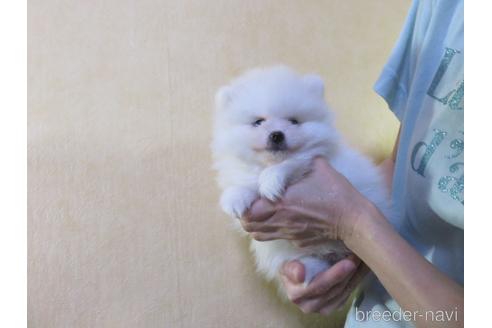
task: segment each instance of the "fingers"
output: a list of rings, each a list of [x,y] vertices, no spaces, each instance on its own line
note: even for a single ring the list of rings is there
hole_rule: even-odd
[[[328,292],[330,289],[339,284],[349,277],[353,275],[357,268],[360,262],[356,261],[351,257],[341,260],[327,270],[319,274],[306,288],[303,294],[304,298],[311,298],[322,295]]]
[[[291,242],[297,247],[300,248],[308,247],[321,244],[324,243],[326,243],[326,237],[322,236],[315,236],[313,237],[295,240]]]
[[[289,280],[289,284],[291,284],[291,282],[295,284],[301,284],[305,279],[305,269],[304,265],[299,261],[295,260],[294,261],[290,261],[285,263],[282,267],[281,270],[281,274],[282,274]]]
[[[250,236],[254,239],[258,241],[268,241],[280,239],[292,241],[293,242],[297,240],[301,240],[304,238],[309,238],[310,236],[306,234],[294,234],[280,230],[281,231],[263,232],[255,232],[257,231],[250,232]]]
[[[323,315],[328,315],[341,308],[346,303],[350,296],[352,292],[352,290],[347,289],[343,294],[329,301],[320,308],[318,312]]]
[[[350,296],[359,283],[369,270],[367,266],[356,256],[352,254],[345,259],[340,261],[332,267],[319,275],[307,288],[302,283],[305,277],[305,269],[303,264],[298,261],[294,261],[286,262],[282,267],[280,275],[288,296],[291,301],[298,305],[301,310],[305,313],[311,313],[318,312],[324,315],[327,315],[345,305]]]
[[[259,222],[264,221],[271,217],[275,213],[276,209],[274,204],[268,200],[263,198],[259,198],[252,205],[244,214],[241,219],[246,222]]]
[[[312,313],[324,311],[325,314],[329,314],[343,304],[350,295],[354,288],[349,285],[352,278],[355,274],[355,272],[350,272],[342,280],[331,288],[325,285],[318,289],[319,291],[315,296],[307,296],[302,300],[298,304],[301,309],[304,313]],[[321,291],[326,288],[326,291],[322,292]]]
[[[252,222],[241,219],[240,222],[244,230],[251,233],[252,232],[272,232],[278,230],[276,227],[273,227],[262,222]]]
[[[321,273],[306,287],[302,284],[295,283],[287,278],[285,274],[281,273],[281,279],[286,289],[289,300],[297,304],[301,303],[308,299],[322,296],[322,297],[326,296],[333,287],[350,278],[355,270],[355,264],[351,261],[347,259],[344,259],[325,271]],[[351,266],[348,264],[344,264],[344,262],[350,262]]]
[[[325,294],[317,297],[300,300],[296,303],[304,313],[319,313],[324,315],[328,315],[344,306],[363,277],[364,277],[368,270],[368,268],[363,263],[354,274],[346,279],[341,283],[335,286]]]
[[[370,270],[368,266],[364,263],[361,263],[347,285],[347,288],[354,289],[358,286],[362,279],[367,275]]]
[[[324,311],[324,314],[328,314],[339,307],[339,306],[343,305],[353,290],[349,285],[352,278],[354,274],[348,276],[339,283],[334,286],[326,292],[320,295],[316,296],[312,298],[303,298],[302,300],[298,300],[297,304],[301,310],[305,313],[314,313]]]
[[[268,232],[281,231],[285,234],[290,234],[292,230],[294,232],[297,230],[286,228],[288,227],[270,222],[269,221],[271,220],[259,221],[261,222],[253,221],[249,221],[245,219],[241,219],[240,222],[244,230],[248,232]]]
[[[350,297],[352,293],[359,284],[360,282],[365,276],[369,272],[369,268],[363,263],[361,263],[356,272],[352,276],[346,285],[343,291],[336,297],[326,302],[318,311],[320,314],[327,315],[340,308],[345,305],[345,304]]]
[[[314,298],[307,298],[300,301],[298,303],[299,308],[305,313],[311,313],[320,312],[322,308],[328,307],[328,305],[335,306],[332,304],[338,303],[346,291],[346,287],[351,277],[348,277],[340,283],[335,286],[328,292],[322,295],[318,296]]]
[[[258,232],[251,232],[250,234],[251,238],[252,238],[258,241],[268,241],[280,239],[289,239],[280,232],[272,232],[268,233]]]
[[[270,223],[269,220],[261,222],[251,222],[244,220],[240,220],[241,225],[246,232],[249,232],[251,237],[259,241],[266,241],[280,239],[290,240],[300,247],[305,247],[313,244],[314,243],[321,243],[319,235],[316,240],[315,237],[310,231],[301,231],[300,233],[296,227],[287,227],[274,223]]]

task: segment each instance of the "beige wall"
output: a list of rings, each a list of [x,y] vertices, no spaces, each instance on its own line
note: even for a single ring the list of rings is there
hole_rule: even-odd
[[[28,6],[29,85],[28,152],[28,248],[28,322],[31,327],[274,327],[331,326],[322,317],[303,315],[293,307],[280,303],[270,288],[255,275],[246,242],[228,229],[228,220],[217,207],[218,192],[210,168],[209,144],[213,94],[216,88],[246,68],[284,62],[302,71],[318,72],[326,79],[328,99],[337,113],[338,125],[352,144],[379,160],[389,153],[396,131],[396,121],[371,88],[398,34],[410,0],[269,1],[75,0],[30,0]],[[338,327],[343,319],[332,319],[328,322]]]

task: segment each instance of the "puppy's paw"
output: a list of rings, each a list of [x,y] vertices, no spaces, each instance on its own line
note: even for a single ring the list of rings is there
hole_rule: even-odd
[[[221,195],[220,204],[223,211],[232,217],[241,218],[246,211],[256,199],[258,196],[257,192],[251,189],[243,187],[230,187],[225,190]]]
[[[259,191],[260,195],[272,201],[279,199],[282,195],[285,189],[286,185],[286,177],[284,173],[280,170],[274,167],[270,167],[263,170],[259,177]]]

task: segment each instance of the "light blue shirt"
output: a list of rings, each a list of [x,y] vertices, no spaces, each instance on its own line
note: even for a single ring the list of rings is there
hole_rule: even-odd
[[[463,0],[414,0],[403,30],[396,45],[375,86],[375,91],[385,99],[391,109],[402,123],[394,176],[392,199],[395,207],[401,214],[397,222],[393,222],[403,237],[440,270],[463,286],[464,210],[464,131],[463,124],[464,102],[464,91]],[[348,314],[346,327],[397,327],[414,326],[410,321],[398,320],[398,315],[388,320],[370,318],[362,320],[362,314],[356,310],[402,312],[398,305],[377,281],[373,281],[355,302]],[[433,313],[419,313],[414,315],[426,315],[427,320],[450,320]],[[447,312],[452,321],[456,315]]]

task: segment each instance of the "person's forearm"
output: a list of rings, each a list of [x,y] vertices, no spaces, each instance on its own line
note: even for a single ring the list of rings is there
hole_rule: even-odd
[[[432,327],[436,326],[451,327],[463,327],[463,288],[437,269],[403,239],[393,228],[375,206],[370,204],[364,218],[357,221],[358,225],[349,239],[345,241],[346,245],[368,265],[388,291],[403,309],[424,315],[415,317],[417,325],[421,327]],[[442,322],[436,321],[425,321],[425,311],[443,311],[452,316],[451,320]]]

